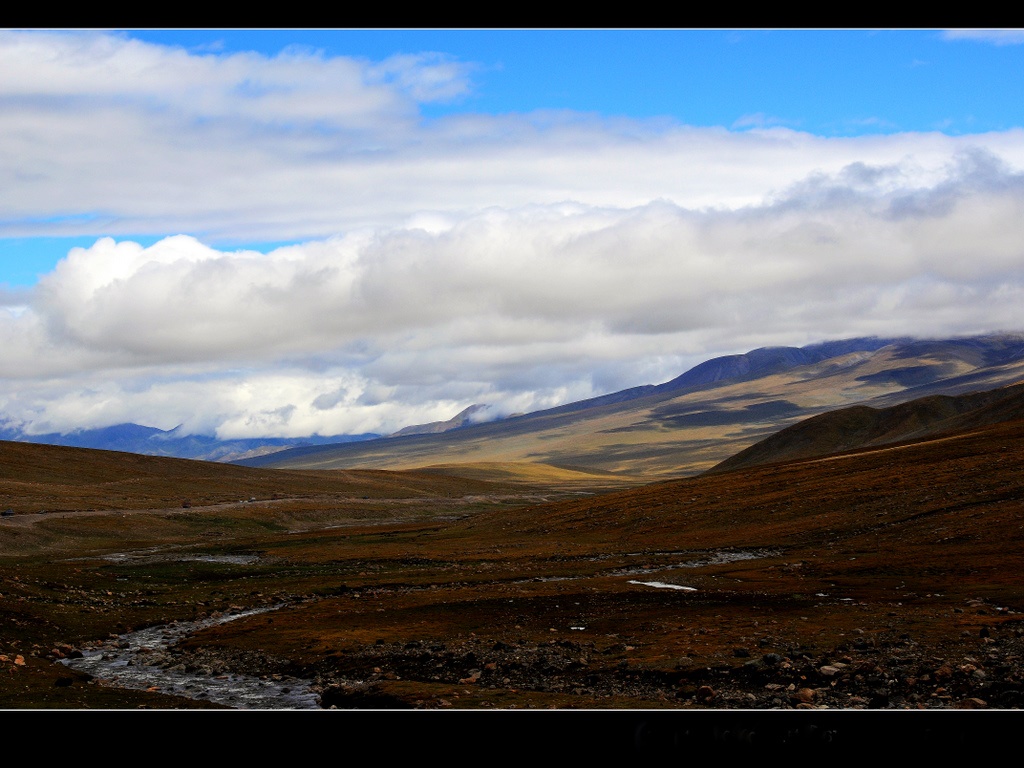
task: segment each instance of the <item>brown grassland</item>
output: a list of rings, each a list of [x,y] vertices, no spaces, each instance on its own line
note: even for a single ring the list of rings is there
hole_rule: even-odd
[[[627,488],[605,476],[538,468],[534,475],[490,465],[460,471],[307,471],[259,469],[47,446],[0,443],[0,503],[16,513],[0,519],[0,708],[214,708],[208,701],[112,687],[54,662],[87,644],[142,627],[260,606],[284,607],[197,632],[173,650],[179,664],[314,681],[324,707],[452,709],[845,709],[1018,708],[1024,701],[1024,421],[1014,421],[930,440]],[[197,561],[184,555],[254,555],[245,563]],[[691,587],[694,591],[658,588],[644,581]]]

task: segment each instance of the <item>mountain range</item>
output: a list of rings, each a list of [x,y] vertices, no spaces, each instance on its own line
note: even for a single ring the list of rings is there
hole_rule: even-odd
[[[31,434],[10,425],[0,426],[0,440],[119,451],[149,455],[215,461],[230,461],[296,446],[322,444],[334,444],[380,437],[376,434],[321,436],[317,435],[300,438],[277,438],[273,437],[223,440],[208,435],[182,434],[179,428],[167,430],[131,423],[125,423],[102,428],[77,430],[66,434],[58,433]]]
[[[0,646],[0,708],[239,707],[237,688],[226,693],[217,681],[250,679],[259,696],[310,690],[307,707],[369,708],[899,709],[1021,708],[1024,704],[1024,581],[1019,566],[1024,548],[1024,388],[1019,336],[841,345],[831,349],[767,349],[710,362],[676,381],[487,424],[466,424],[471,412],[417,434],[289,451],[327,464],[340,451],[376,451],[377,460],[445,459],[444,469],[288,471],[80,448],[0,441],[0,612],[6,618]],[[672,440],[699,442],[693,431],[745,448],[697,475],[641,481],[688,454]],[[574,450],[591,465],[546,464],[530,454],[546,441],[550,452]],[[725,449],[703,447],[688,466],[703,464]],[[493,454],[526,459],[470,461],[490,444]],[[598,467],[632,461],[633,475]],[[913,737],[924,744],[949,726]],[[632,455],[614,446],[635,436]]]
[[[539,471],[583,474],[633,482],[697,474],[707,470],[774,433],[814,416],[856,405],[883,409],[927,395],[956,395],[1004,386],[1024,380],[1024,334],[994,334],[951,339],[858,338],[797,347],[771,347],[709,360],[663,384],[637,387],[537,412],[483,423],[469,423],[425,434],[402,434],[354,443],[293,448],[238,462],[250,466],[316,469],[347,468],[401,469],[431,467],[468,476],[532,477]]]
[[[133,424],[31,436],[13,425],[0,426],[0,440],[116,450],[140,454],[230,462],[259,467],[334,469],[339,468],[403,469],[433,467],[471,477],[579,479],[630,483],[696,474],[719,466],[721,462],[762,462],[772,455],[795,457],[812,444],[837,452],[857,445],[913,437],[910,425],[892,426],[908,416],[897,411],[873,418],[869,409],[887,409],[923,396],[953,396],[1002,386],[1024,380],[1024,334],[993,334],[963,338],[929,339],[864,337],[818,343],[800,347],[767,347],[707,360],[667,382],[635,387],[540,411],[485,421],[487,405],[474,404],[447,421],[408,426],[388,436],[372,434],[226,440]],[[812,420],[797,433],[784,432],[804,420],[839,410],[845,422]],[[934,419],[956,416],[942,409],[959,408],[941,400],[932,402]],[[756,443],[778,432],[777,441],[750,453]],[[832,439],[821,436],[831,429]]]

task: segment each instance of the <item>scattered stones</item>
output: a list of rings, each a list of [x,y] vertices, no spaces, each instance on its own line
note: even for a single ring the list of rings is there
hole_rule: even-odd
[[[697,701],[706,703],[715,697],[716,693],[710,686],[704,685],[697,689],[695,697]]]
[[[641,660],[624,664],[621,656],[602,656],[593,643],[583,645],[554,640],[537,643],[470,639],[432,648],[407,648],[401,642],[370,646],[337,658],[344,668],[318,670],[324,679],[343,676],[365,679],[373,667],[394,669],[403,680],[423,680],[464,686],[477,697],[489,689],[549,694],[562,693],[595,702],[624,697],[647,700],[669,699],[700,707],[760,709],[767,708],[963,708],[1018,707],[1024,704],[1024,642],[997,660],[987,659],[985,665],[999,670],[999,686],[974,674],[982,669],[976,660],[962,657],[952,662],[926,658],[917,651],[891,643],[889,651],[872,649],[869,656],[834,651],[818,655],[808,652],[790,659],[774,653],[739,664],[721,663],[710,665],[692,657],[682,657],[660,670]],[[436,696],[428,701],[414,700],[415,706],[442,707]],[[341,707],[362,706],[368,700],[349,697]],[[627,644],[604,650],[623,653]]]
[[[811,703],[815,697],[815,691],[812,689],[804,687],[797,690],[791,697],[797,703]]]

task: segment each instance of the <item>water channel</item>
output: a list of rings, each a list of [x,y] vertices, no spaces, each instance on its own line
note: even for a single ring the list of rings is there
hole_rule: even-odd
[[[140,690],[158,690],[162,693],[209,701],[240,709],[319,709],[319,699],[308,681],[278,676],[264,678],[235,674],[214,674],[203,671],[190,671],[180,664],[164,667],[168,661],[167,650],[188,635],[204,628],[275,609],[262,608],[238,612],[227,616],[192,622],[178,622],[127,633],[91,649],[84,650],[81,658],[61,660],[69,667],[88,673],[105,684]]]
[[[309,681],[278,676],[259,677],[230,673],[222,674],[209,670],[189,670],[167,653],[176,643],[193,633],[211,626],[278,609],[284,606],[234,611],[229,614],[192,622],[177,622],[128,633],[83,650],[81,658],[65,659],[60,662],[70,667],[88,673],[105,684],[140,690],[154,690],[167,694],[209,701],[238,709],[320,709],[320,702]],[[763,557],[778,554],[772,550],[717,551],[701,559],[664,565],[615,569],[612,575],[644,575],[670,570],[691,568]],[[630,584],[641,586],[690,592],[696,588],[658,581],[629,580]],[[249,556],[211,556],[196,555],[188,559],[244,564],[254,560]],[[548,581],[587,578],[588,577],[537,577],[521,581]],[[693,552],[629,553],[633,556],[649,556],[653,554],[689,555]],[[572,626],[573,630],[584,630],[583,626]],[[154,552],[146,552],[148,556],[160,557]]]

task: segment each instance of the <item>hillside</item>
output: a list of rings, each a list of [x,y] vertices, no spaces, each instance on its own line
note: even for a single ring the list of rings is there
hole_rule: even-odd
[[[311,498],[324,495],[358,499],[439,497],[500,491],[502,486],[479,480],[451,477],[438,472],[423,473],[368,470],[340,471],[281,471],[183,459],[147,456],[123,452],[0,441],[0,507],[19,513],[100,510],[122,510],[182,507],[186,501],[194,507],[285,498]]]
[[[360,468],[405,469],[435,465],[480,464],[543,464],[565,469],[655,479],[700,473],[784,427],[820,413],[857,404],[892,404],[927,394],[954,393],[988,388],[1024,380],[1024,336],[995,335],[962,339],[936,340],[899,340],[857,339],[798,348],[771,348],[711,360],[662,385],[636,388],[552,409],[486,423],[466,425],[437,434],[399,436],[348,444],[297,448],[240,462],[246,465],[301,469]]]
[[[189,509],[105,509],[0,517],[0,609],[6,618],[0,649],[0,707],[239,707],[214,693],[219,682],[250,680],[263,697],[303,691],[309,706],[363,709],[534,708],[733,710],[1018,708],[1024,706],[1024,578],[1019,567],[1024,551],[1024,420],[1012,420],[908,444],[668,481],[597,495],[548,495],[425,474],[276,472],[46,447],[6,445],[4,490],[21,481],[23,495],[61,496],[71,507],[96,503],[75,495],[108,487],[148,504],[185,483],[205,484],[211,503]],[[218,504],[215,495],[241,484],[278,492],[255,503]],[[126,634],[156,625],[174,628],[174,644],[163,644]]]
[[[1024,418],[1024,383],[991,390],[956,396],[931,395],[886,408],[855,406],[826,413],[800,422],[764,439],[715,466],[708,473],[724,472],[757,465],[817,457],[835,453],[927,438]]]

